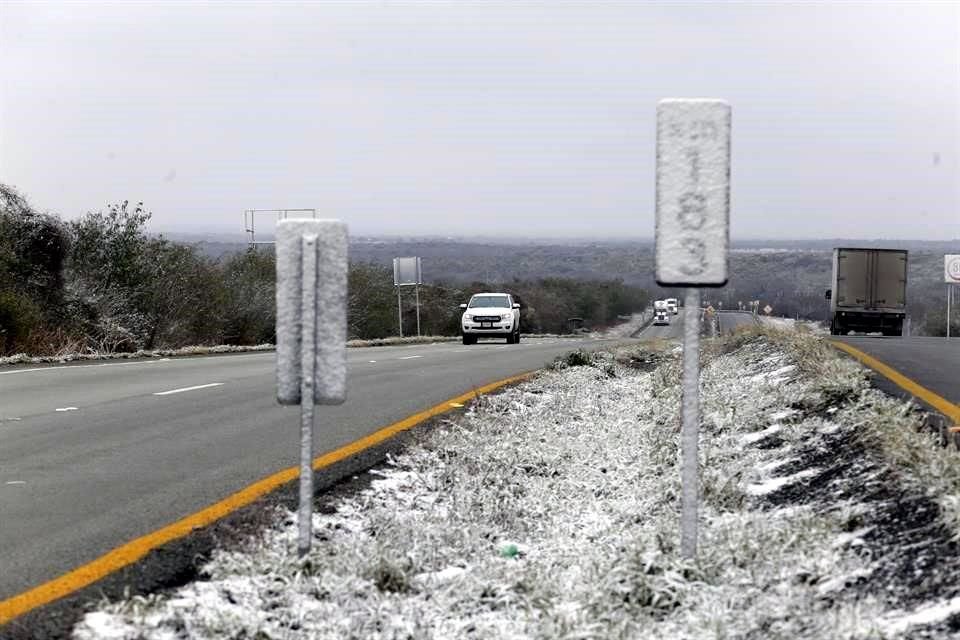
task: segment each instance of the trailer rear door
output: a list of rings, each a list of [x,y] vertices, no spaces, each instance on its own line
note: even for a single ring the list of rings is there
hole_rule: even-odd
[[[835,297],[837,306],[862,306],[867,304],[870,297],[869,268],[869,251],[860,250],[838,249],[837,262],[837,279]]]
[[[870,306],[883,309],[904,309],[906,302],[907,254],[900,251],[889,251],[879,250],[871,253],[875,254],[873,259],[875,275],[873,279],[874,284]]]

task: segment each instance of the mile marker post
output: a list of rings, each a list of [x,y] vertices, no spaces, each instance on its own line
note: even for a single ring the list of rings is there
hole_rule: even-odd
[[[301,558],[310,551],[312,537],[313,487],[313,433],[315,404],[341,404],[346,398],[346,351],[347,230],[345,225],[336,220],[286,219],[278,223],[276,237],[277,267],[277,397],[281,405],[301,404],[301,421],[298,527],[298,553]]]
[[[664,99],[657,106],[656,181],[656,281],[660,286],[685,287],[681,448],[682,458],[681,555],[689,559],[696,558],[699,503],[699,471],[698,454],[699,422],[699,377],[700,287],[723,287],[728,279],[730,147],[731,109],[725,101],[713,99]]]

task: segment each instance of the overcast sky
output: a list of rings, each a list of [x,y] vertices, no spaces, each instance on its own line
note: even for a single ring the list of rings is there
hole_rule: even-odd
[[[353,234],[651,237],[654,229],[655,105],[663,97],[720,97],[733,108],[732,229],[733,238],[827,237],[940,239],[960,237],[960,14],[957,3],[557,3],[476,2],[276,3],[16,3],[0,0],[0,181],[17,187],[38,207],[70,218],[124,199],[143,200],[154,215],[153,230],[242,232],[242,211],[249,208],[311,207],[348,223]]]

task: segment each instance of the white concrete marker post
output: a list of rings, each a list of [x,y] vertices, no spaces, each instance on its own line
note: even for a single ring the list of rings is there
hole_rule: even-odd
[[[288,219],[278,223],[276,236],[277,268],[277,396],[279,404],[301,404],[301,431],[298,522],[299,528],[298,553],[302,558],[310,551],[312,537],[313,487],[313,433],[315,404],[341,404],[346,398],[346,303],[347,279],[347,231],[345,225],[335,220]]]
[[[728,278],[730,145],[731,109],[725,101],[712,99],[665,99],[657,107],[656,232],[656,280],[660,286],[686,287],[684,320],[682,425],[681,436],[682,467],[681,554],[687,558],[695,558],[697,550],[699,495],[698,439],[699,435],[699,350],[701,287],[723,287]]]

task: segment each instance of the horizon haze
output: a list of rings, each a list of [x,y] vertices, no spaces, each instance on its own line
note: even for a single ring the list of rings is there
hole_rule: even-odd
[[[142,201],[153,214],[152,232],[242,233],[244,209],[310,207],[347,223],[353,235],[529,237],[558,239],[648,237],[654,234],[655,104],[665,97],[719,97],[733,108],[731,239],[735,240],[857,238],[928,240],[960,238],[960,10],[956,3],[885,2],[869,3],[429,3],[425,2],[281,4],[4,2],[0,4],[0,181],[18,188],[36,207],[70,219],[124,200]]]

